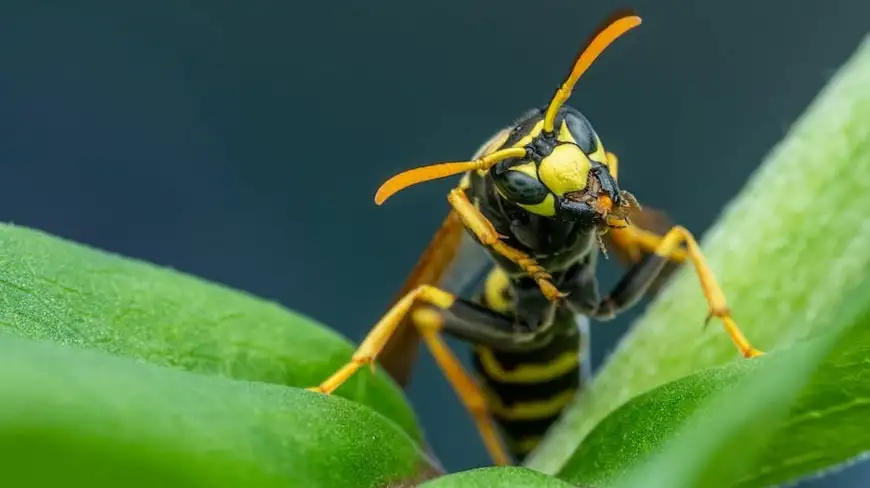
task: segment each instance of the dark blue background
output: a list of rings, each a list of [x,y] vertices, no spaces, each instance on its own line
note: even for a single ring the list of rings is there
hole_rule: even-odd
[[[307,2],[191,0],[132,2],[9,1],[0,5],[0,170],[2,219],[185,271],[270,298],[337,328],[353,340],[360,340],[389,300],[446,211],[445,194],[452,180],[423,185],[378,209],[371,201],[374,189],[388,176],[411,165],[467,157],[486,138],[530,107],[546,103],[583,41],[604,17],[623,3],[564,0]],[[645,23],[606,52],[580,83],[571,102],[589,116],[609,148],[621,155],[621,183],[646,204],[660,208],[700,234],[867,32],[870,4],[865,0],[786,0],[710,2],[637,0],[633,4]],[[410,392],[432,444],[450,470],[489,463],[468,418],[425,353]],[[615,323],[594,328],[596,365],[636,312]],[[858,486],[859,469],[837,479],[837,486]],[[602,278],[611,283],[616,267],[607,263]]]

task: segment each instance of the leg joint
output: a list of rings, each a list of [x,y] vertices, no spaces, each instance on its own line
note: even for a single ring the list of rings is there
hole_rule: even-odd
[[[411,297],[414,301],[421,301],[435,306],[442,309],[447,309],[454,303],[455,297],[451,294],[431,285],[420,285],[410,292],[407,296]]]

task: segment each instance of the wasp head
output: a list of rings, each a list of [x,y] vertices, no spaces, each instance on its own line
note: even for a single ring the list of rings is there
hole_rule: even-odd
[[[631,194],[620,189],[608,166],[592,159],[576,143],[559,140],[554,135],[542,132],[524,147],[524,157],[506,160],[492,168],[491,174],[497,189],[503,198],[534,214],[599,227],[621,227],[627,224],[628,212],[638,204]]]
[[[445,162],[411,169],[395,175],[383,184],[375,194],[375,203],[381,204],[392,195],[403,189],[423,182],[471,171],[489,171],[495,178],[503,197],[535,214],[593,223],[606,222],[614,212],[619,213],[625,199],[624,192],[620,192],[605,166],[592,160],[575,143],[558,140],[555,133],[556,118],[561,108],[569,98],[577,81],[597,57],[616,39],[641,23],[640,17],[632,14],[618,16],[595,34],[576,59],[568,76],[558,88],[544,111],[539,133],[525,147],[513,146],[493,151],[473,161]],[[598,188],[602,194],[590,193],[590,188]]]

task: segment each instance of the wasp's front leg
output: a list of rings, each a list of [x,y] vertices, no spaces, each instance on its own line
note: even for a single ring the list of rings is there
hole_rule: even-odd
[[[477,238],[480,242],[516,264],[535,281],[546,298],[551,301],[556,301],[568,295],[559,291],[551,281],[552,276],[529,255],[504,243],[493,225],[470,201],[463,190],[455,187],[448,195],[448,200],[464,224]]]

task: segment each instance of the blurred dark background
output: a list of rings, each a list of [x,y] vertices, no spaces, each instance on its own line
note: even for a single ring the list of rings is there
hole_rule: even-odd
[[[337,329],[358,342],[384,308],[447,211],[445,195],[453,180],[416,187],[379,209],[372,202],[373,192],[384,179],[411,165],[468,157],[482,141],[527,109],[547,102],[584,40],[616,7],[634,7],[645,23],[610,48],[580,82],[571,103],[587,114],[609,148],[621,156],[621,186],[701,234],[868,31],[870,3],[865,0],[736,0],[715,4],[690,0],[617,2],[568,0],[302,2],[186,0],[44,2],[6,0],[0,8],[0,218],[116,252],[169,266],[273,299]],[[434,448],[451,471],[489,463],[468,417],[427,354],[423,353],[410,394]],[[614,323],[594,327],[594,363],[598,365],[639,309]],[[803,486],[858,486],[865,470],[859,467]],[[618,267],[607,262],[601,280],[612,283]]]

